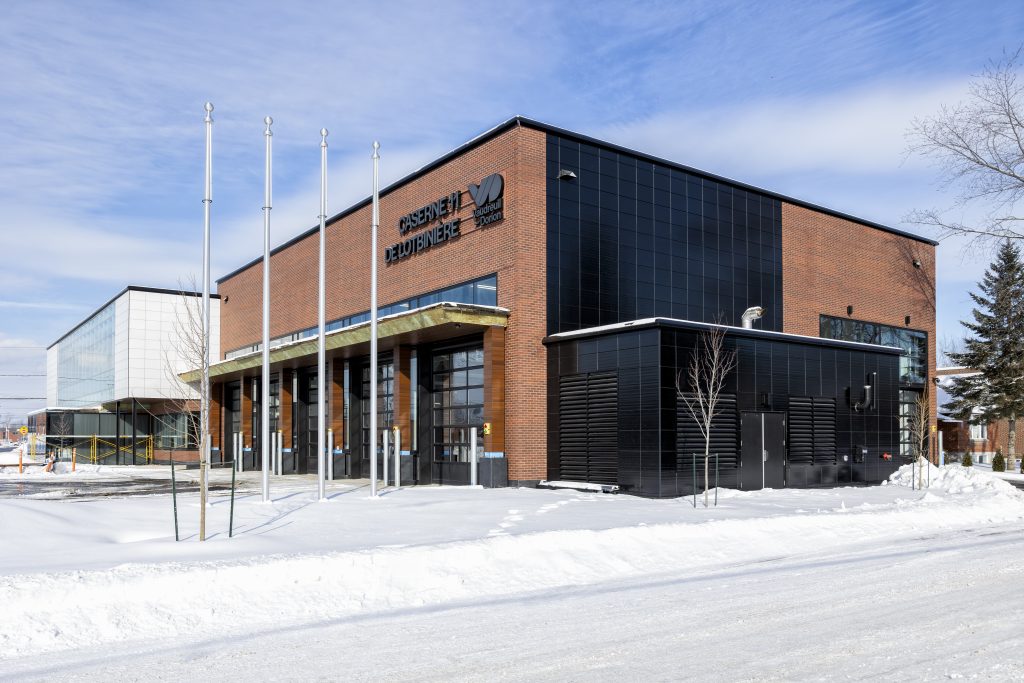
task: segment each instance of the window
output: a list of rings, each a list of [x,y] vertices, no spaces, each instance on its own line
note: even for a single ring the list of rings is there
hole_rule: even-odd
[[[394,382],[394,366],[392,360],[378,360],[377,377],[377,424],[376,447],[378,454],[382,446],[381,432],[389,430],[394,423],[394,400],[393,396]],[[371,443],[370,432],[370,369],[367,365],[362,367],[361,380],[361,420],[362,442],[362,458],[368,460],[370,456],[369,448]]]
[[[176,413],[154,416],[153,420],[155,425],[154,448],[168,450],[185,448],[190,449],[198,448],[198,427],[200,423],[200,415],[197,411],[190,413]]]
[[[918,414],[919,407],[918,405],[922,392],[917,390],[899,389],[899,439],[900,453],[906,462],[913,461],[919,445],[915,438],[913,426]]]
[[[482,432],[484,404],[484,354],[481,346],[435,352],[432,359],[433,432],[434,461],[468,462],[470,458],[470,427],[478,427],[478,452],[482,450]]]
[[[483,278],[387,305],[378,307],[378,316],[381,317],[431,305],[441,302],[460,303],[493,306],[497,306],[497,278],[495,274]],[[325,332],[329,332],[368,321],[370,317],[368,310],[354,315],[330,321],[325,324]],[[281,336],[270,340],[271,347],[315,336],[318,329],[314,327]],[[228,360],[259,351],[263,347],[261,342],[226,352],[223,357]]]
[[[987,430],[987,424],[970,424],[970,439],[973,441],[985,441],[988,439]]]
[[[927,377],[928,358],[927,345],[927,334],[920,331],[861,321],[822,315],[820,319],[820,336],[824,338],[897,347],[904,352],[900,359],[900,376],[899,381],[901,385],[923,385]]]

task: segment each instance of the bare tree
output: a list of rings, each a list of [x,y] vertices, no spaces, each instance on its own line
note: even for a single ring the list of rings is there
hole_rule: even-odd
[[[61,412],[54,414],[52,423],[53,435],[59,438],[55,445],[56,454],[59,456],[62,449],[66,448],[66,442],[68,437],[72,436],[73,432],[73,414],[66,412]]]
[[[736,365],[736,352],[723,348],[726,332],[725,327],[716,325],[701,333],[692,353],[688,369],[685,372],[688,386],[684,390],[683,381],[684,370],[680,370],[676,378],[676,388],[679,399],[683,401],[688,411],[697,424],[704,441],[705,504],[706,508],[708,504],[710,442],[713,424],[720,411],[719,403],[726,378]]]
[[[199,410],[202,401],[209,401],[210,389],[200,381],[198,387],[192,387],[180,379],[181,371],[202,368],[204,358],[208,355],[203,329],[202,300],[194,294],[198,289],[198,279],[193,275],[178,283],[182,305],[175,308],[174,334],[169,345],[164,351],[164,371],[172,390],[163,397],[171,407],[171,414],[156,414],[147,410],[156,423],[169,433],[187,449],[192,442],[197,446],[200,468],[200,541],[205,540],[206,507],[208,495],[208,476],[209,464],[206,460],[206,451],[202,443],[203,427]]]
[[[930,463],[929,432],[931,424],[930,417],[930,399],[929,390],[927,384],[915,401],[908,425],[914,450],[913,460],[916,464],[923,458]],[[923,486],[923,476],[924,468],[921,467],[918,474],[919,478],[918,484],[919,488]]]
[[[942,335],[939,339],[937,344],[938,362],[939,367],[956,367],[957,363],[953,359],[952,354],[960,354],[964,352],[964,339],[947,333]]]
[[[1015,205],[1024,195],[1024,83],[1019,81],[1022,48],[998,61],[993,61],[971,82],[967,100],[954,106],[943,106],[936,115],[914,121],[908,133],[908,151],[928,157],[939,166],[943,187],[956,187],[957,191],[953,208],[962,209],[980,204],[985,207],[985,216],[977,225],[969,224],[945,217],[949,210],[916,210],[906,217],[906,221],[937,229],[942,237],[954,235],[966,236],[972,246],[987,246],[1004,239],[1024,240],[1024,217],[1015,211]]]

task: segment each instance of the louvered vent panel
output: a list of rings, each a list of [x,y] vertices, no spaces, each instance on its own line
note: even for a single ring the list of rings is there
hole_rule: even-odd
[[[788,460],[790,464],[836,464],[836,407],[834,398],[816,397],[791,397],[788,416],[789,434],[789,451]]]
[[[724,470],[737,468],[739,463],[739,416],[735,394],[725,394],[720,396],[715,418],[712,423],[710,445],[710,453],[713,457],[717,452],[719,459],[719,469]],[[698,469],[702,471],[705,443],[698,423],[694,418],[682,397],[677,402],[677,445],[676,454],[678,471],[686,472],[691,471],[696,456]]]
[[[612,372],[574,375],[560,378],[559,413],[561,478],[565,480],[607,484],[618,484],[617,385],[617,374]]]
[[[790,397],[788,420],[788,463],[793,464],[814,464],[814,403],[810,397]]]
[[[813,399],[814,407],[814,464],[836,464],[837,457],[836,446],[836,403],[834,398],[825,398],[819,397]]]
[[[617,387],[617,375],[613,373],[593,373],[588,376],[587,397],[587,447],[588,481],[595,483],[618,484],[618,452]]]

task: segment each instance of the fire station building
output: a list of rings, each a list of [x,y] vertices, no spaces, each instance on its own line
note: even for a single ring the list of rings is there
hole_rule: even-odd
[[[480,477],[485,486],[532,485],[544,479],[615,485],[640,495],[673,496],[690,492],[695,472],[703,479],[703,436],[680,395],[693,391],[685,375],[694,349],[712,326],[725,330],[725,347],[735,355],[711,433],[721,484],[747,489],[883,480],[910,452],[909,418],[935,367],[935,241],[517,116],[381,191],[378,263],[379,367],[368,367],[371,205],[368,199],[327,220],[327,383],[316,385],[318,225],[275,249],[271,257],[271,376],[261,378],[262,259],[257,259],[217,280],[220,303],[220,359],[211,366],[214,460],[231,461],[240,442],[245,468],[258,467],[261,381],[270,381],[271,430],[281,433],[285,472],[316,471],[317,392],[327,391],[334,478],[368,477],[373,440],[368,431],[369,372],[378,373],[378,426],[401,433],[402,480],[411,483],[469,483],[469,428],[479,427]],[[744,328],[740,317],[751,307],[762,307],[762,316]]]

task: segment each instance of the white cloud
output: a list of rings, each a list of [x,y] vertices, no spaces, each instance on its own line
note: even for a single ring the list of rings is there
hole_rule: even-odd
[[[48,302],[42,301],[38,302],[26,301],[22,301],[0,300],[0,308],[23,309],[54,310],[81,310],[84,308],[80,305],[58,302]]]
[[[925,167],[915,156],[904,161],[905,134],[914,117],[936,111],[940,104],[957,100],[967,87],[963,81],[922,84],[877,84],[855,89],[811,95],[749,101],[736,105],[665,112],[599,130],[598,136],[643,150],[658,150],[658,154],[718,173],[769,174],[841,170],[845,173],[903,173]]]

